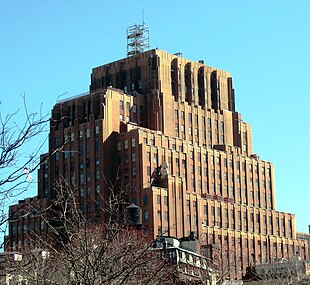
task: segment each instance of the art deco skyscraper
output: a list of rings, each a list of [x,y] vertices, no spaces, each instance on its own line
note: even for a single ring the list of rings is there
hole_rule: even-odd
[[[59,145],[66,144],[61,152],[56,152],[39,171],[38,201],[45,201],[54,195],[52,186],[62,175],[78,190],[81,209],[92,222],[101,222],[104,218],[100,210],[109,194],[107,185],[117,178],[123,182],[118,185],[126,194],[127,202],[139,205],[143,211],[143,223],[154,235],[187,236],[193,231],[202,244],[215,244],[222,259],[232,256],[232,261],[236,266],[232,276],[241,274],[251,262],[272,262],[275,257],[291,258],[298,252],[304,258],[308,258],[308,246],[305,240],[296,240],[295,215],[277,211],[276,206],[273,165],[268,161],[262,160],[252,150],[252,126],[243,121],[240,113],[235,110],[235,95],[231,75],[227,72],[205,65],[203,60],[196,62],[183,58],[181,54],[170,54],[162,50],[154,49],[97,67],[92,70],[90,92],[58,103],[53,107],[50,132],[49,153],[53,153]],[[24,243],[23,234],[16,229],[25,226],[36,230],[41,234],[48,231],[45,225],[35,228],[36,222],[29,217],[11,221],[7,249],[11,249]],[[15,212],[24,202],[11,206],[10,213]]]

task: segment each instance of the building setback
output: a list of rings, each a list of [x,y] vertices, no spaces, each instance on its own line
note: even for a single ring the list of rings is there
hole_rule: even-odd
[[[117,177],[118,184],[112,185],[126,194],[126,201],[140,206],[143,211],[143,224],[155,235],[186,236],[193,232],[202,244],[213,244],[217,246],[221,260],[230,259],[229,264],[236,264],[232,277],[240,276],[249,264],[271,262],[276,258],[291,258],[298,252],[303,259],[308,259],[308,240],[296,238],[295,215],[276,211],[273,165],[252,152],[252,132],[251,125],[243,121],[240,113],[235,111],[235,96],[230,73],[205,65],[203,61],[195,62],[160,50],[154,49],[94,68],[91,75],[90,93],[84,94],[58,102],[53,108],[50,129],[48,158],[39,171],[38,200],[37,204],[46,205],[48,200],[55,196],[54,185],[63,176],[79,194],[80,207],[90,221],[99,222],[104,219],[102,209],[112,184]],[[19,210],[25,202],[10,207],[9,235],[6,239],[6,251],[16,250],[27,242],[29,231],[39,225],[41,230],[47,232],[43,222],[36,221],[35,217],[19,215]]]

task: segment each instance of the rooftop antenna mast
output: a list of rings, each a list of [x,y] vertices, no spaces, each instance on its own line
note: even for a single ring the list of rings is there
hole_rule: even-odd
[[[144,8],[142,11],[142,19],[143,25],[145,25],[144,16]]]
[[[147,50],[150,48],[149,37],[149,29],[146,25],[145,27],[144,16],[144,9],[142,12],[142,16],[143,24],[136,24],[131,26],[127,28],[126,33],[127,31],[127,57],[132,56]]]

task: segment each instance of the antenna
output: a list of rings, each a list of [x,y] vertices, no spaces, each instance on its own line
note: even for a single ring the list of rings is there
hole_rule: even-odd
[[[142,21],[143,25],[145,25],[144,16],[144,9],[142,9]]]
[[[144,10],[143,12],[143,24],[136,24],[131,26],[127,28],[127,57],[132,56],[142,52],[149,49],[150,48],[149,39],[149,29],[144,23]]]

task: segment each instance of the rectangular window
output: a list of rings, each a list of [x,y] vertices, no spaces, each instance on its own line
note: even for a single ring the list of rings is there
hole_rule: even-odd
[[[168,216],[168,211],[165,211],[164,216],[164,217],[167,222],[169,217]]]
[[[80,190],[80,197],[84,197],[84,189],[82,187]]]
[[[185,116],[185,115],[184,111],[181,111],[181,118],[184,122]]]
[[[181,125],[181,132],[184,133],[184,125]]]
[[[136,176],[136,168],[134,166],[132,169],[132,176]]]
[[[164,205],[168,205],[168,196],[164,196]]]
[[[178,120],[178,110],[175,110],[175,119]]]
[[[136,161],[136,154],[133,152],[131,155],[131,161],[134,162]]]
[[[131,146],[134,147],[135,147],[135,138],[131,138]]]
[[[188,120],[190,124],[192,121],[192,114],[190,113],[188,113]]]

